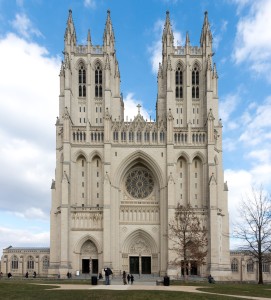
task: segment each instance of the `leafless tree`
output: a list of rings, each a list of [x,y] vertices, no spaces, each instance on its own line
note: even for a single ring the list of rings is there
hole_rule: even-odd
[[[270,261],[271,239],[271,197],[264,191],[263,186],[259,188],[252,188],[250,194],[246,195],[246,197],[241,200],[239,208],[239,219],[234,226],[234,236],[242,241],[241,246],[238,248],[249,253],[258,261],[259,267],[258,266],[259,278],[258,283],[263,285],[263,271],[262,264]]]
[[[189,268],[189,263],[194,261],[199,266],[205,263],[205,258],[207,254],[208,239],[207,236],[207,229],[202,225],[198,216],[195,210],[191,205],[185,206],[178,205],[175,212],[175,216],[173,220],[169,223],[169,240],[171,240],[173,246],[169,248],[177,254],[175,259],[171,262],[173,265],[180,266],[184,271],[184,275],[186,275],[186,272]]]

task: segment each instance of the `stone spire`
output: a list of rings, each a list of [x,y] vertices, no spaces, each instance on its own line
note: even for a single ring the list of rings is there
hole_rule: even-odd
[[[205,15],[203,25],[201,33],[200,43],[201,47],[209,47],[210,51],[207,52],[211,53],[212,51],[212,34],[210,29],[210,25],[208,19],[208,13],[206,10]]]
[[[103,41],[104,47],[111,47],[109,48],[114,49],[114,44],[115,40],[113,28],[110,15],[110,10],[108,10],[107,13],[107,18],[104,31]]]
[[[190,44],[190,40],[188,30],[186,33],[186,37],[185,46],[189,46]]]
[[[163,46],[163,51],[164,55],[166,52],[167,54],[171,53],[171,52],[173,48],[174,39],[173,32],[171,26],[169,12],[168,10],[166,13],[166,18],[164,27],[163,32],[162,40]]]
[[[76,44],[76,33],[74,24],[72,16],[72,11],[70,8],[65,32],[64,38],[65,44],[65,49],[68,46],[75,46]]]
[[[88,44],[91,45],[91,39],[90,30],[88,30],[87,41]]]

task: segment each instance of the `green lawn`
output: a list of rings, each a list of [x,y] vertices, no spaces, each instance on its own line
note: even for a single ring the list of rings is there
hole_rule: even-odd
[[[32,281],[11,279],[12,280],[0,280],[0,299],[5,299],[9,300],[14,299],[21,299],[19,300],[30,299],[40,300],[47,299],[63,299],[67,300],[71,299],[75,300],[78,299],[82,300],[86,299],[117,300],[127,299],[131,300],[135,299],[136,300],[142,299],[147,300],[151,299],[156,300],[178,299],[191,300],[206,300],[211,299],[232,300],[237,298],[215,295],[178,292],[144,291],[131,291],[93,290],[56,290],[56,288],[52,286],[37,285],[32,283],[44,283],[48,284],[53,283],[83,284],[85,283],[90,284],[86,281],[55,281],[43,280],[45,281],[31,280]],[[266,290],[271,288],[271,286],[267,285],[262,286],[245,284],[217,284],[213,285],[203,284],[196,284],[200,285],[202,290],[215,293],[232,294],[250,296],[267,297],[271,298],[271,290]]]

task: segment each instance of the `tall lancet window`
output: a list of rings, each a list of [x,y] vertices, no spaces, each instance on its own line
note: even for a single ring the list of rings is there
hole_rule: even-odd
[[[78,76],[79,92],[79,97],[86,97],[86,71],[85,67],[83,63],[82,62],[79,66]]]
[[[193,68],[192,75],[192,98],[194,99],[198,99],[199,97],[199,70],[198,66],[196,66]]]
[[[176,99],[180,99],[183,98],[183,73],[180,65],[178,65],[175,73],[175,81],[176,91],[175,93]]]
[[[102,84],[102,69],[100,64],[98,64],[100,63],[96,64],[95,71],[95,97],[98,98],[102,98],[103,91]]]

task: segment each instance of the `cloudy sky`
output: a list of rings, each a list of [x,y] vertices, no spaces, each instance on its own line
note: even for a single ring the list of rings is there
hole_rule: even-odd
[[[101,45],[107,9],[111,9],[111,16],[115,32],[117,56],[119,61],[121,76],[121,87],[125,100],[125,114],[132,118],[137,112],[136,104],[141,103],[145,115],[154,118],[157,87],[156,80],[158,64],[161,59],[161,35],[167,9],[169,10],[176,44],[180,45],[184,44],[185,33],[189,30],[191,45],[198,46],[204,15],[204,11],[208,11],[214,39],[214,60],[217,65],[219,77],[220,112],[223,123],[224,156],[225,178],[228,182],[229,190],[229,208],[232,221],[236,216],[236,207],[240,198],[250,190],[251,185],[261,183],[269,191],[271,183],[271,159],[270,154],[271,132],[271,0],[136,0],[0,0],[0,196],[0,249],[10,246],[49,246],[50,183],[54,177],[55,157],[55,120],[58,115],[59,73],[62,56],[64,32],[69,9],[72,9],[77,35],[77,44],[86,44],[87,30],[91,30],[92,44]]]

